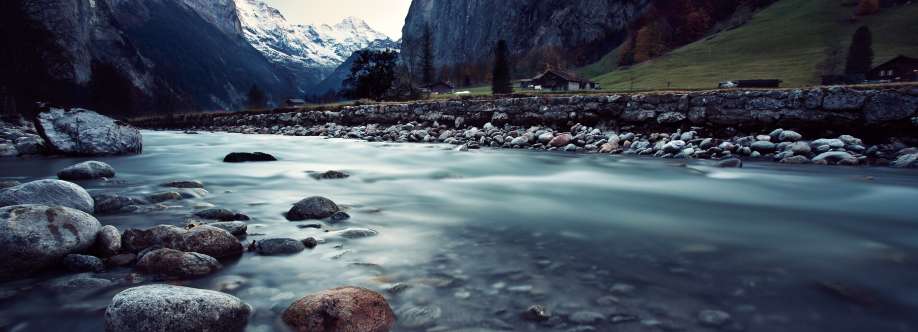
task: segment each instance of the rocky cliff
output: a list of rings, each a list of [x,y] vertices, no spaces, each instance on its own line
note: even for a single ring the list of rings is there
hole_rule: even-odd
[[[507,40],[518,65],[530,58],[543,58],[547,55],[562,57],[567,61],[580,65],[594,61],[619,45],[626,35],[627,27],[643,12],[651,0],[592,0],[570,1],[540,0],[510,0],[502,1],[480,0],[413,0],[403,30],[403,52],[409,64],[416,68],[421,51],[425,27],[430,27],[435,66],[439,67],[489,61],[492,50],[499,39]]]

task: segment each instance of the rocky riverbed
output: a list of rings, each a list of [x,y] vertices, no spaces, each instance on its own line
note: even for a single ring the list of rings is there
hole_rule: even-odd
[[[401,143],[442,143],[454,145],[457,151],[486,148],[521,149],[619,155],[650,156],[671,159],[695,159],[712,160],[724,167],[741,167],[741,159],[778,162],[788,164],[805,164],[859,166],[888,166],[900,168],[918,168],[918,148],[910,146],[895,138],[881,144],[867,144],[862,139],[846,134],[821,138],[808,138],[793,130],[777,129],[753,135],[745,135],[722,139],[705,136],[699,131],[649,132],[616,131],[577,124],[563,131],[541,126],[521,127],[506,125],[499,127],[487,122],[484,126],[458,130],[434,123],[427,125],[415,123],[387,126],[374,125],[358,126],[343,126],[333,123],[308,127],[298,126],[275,126],[268,128],[251,126],[205,127],[199,129],[251,134],[274,134],[294,136],[318,136]]]
[[[24,232],[3,231],[4,263],[5,282],[0,283],[0,329],[17,331],[72,330],[79,331],[196,330],[204,326],[221,330],[274,331],[321,326],[330,331],[505,331],[669,331],[673,330],[790,331],[910,331],[918,326],[913,316],[918,300],[906,290],[917,275],[913,257],[918,249],[914,200],[918,195],[918,175],[913,170],[866,167],[815,168],[803,165],[761,163],[747,157],[743,169],[713,167],[713,162],[611,157],[598,154],[538,153],[525,149],[473,149],[491,128],[468,129],[472,136],[456,144],[406,144],[312,137],[215,133],[144,132],[144,154],[123,156],[0,158],[4,225],[33,225]],[[753,144],[807,141],[786,131]],[[6,240],[18,234],[42,237],[43,241]],[[592,135],[593,128],[575,129],[568,146],[582,133]],[[552,131],[550,143],[565,134]]]

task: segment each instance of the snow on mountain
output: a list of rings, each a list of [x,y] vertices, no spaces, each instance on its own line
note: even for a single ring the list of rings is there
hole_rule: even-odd
[[[363,21],[357,18],[350,17],[335,25],[304,25],[289,23],[279,11],[259,0],[235,0],[238,13],[245,37],[255,48],[263,53],[269,60],[286,66],[295,65],[332,71],[354,52],[367,47],[377,40],[390,40],[387,36],[371,28]]]

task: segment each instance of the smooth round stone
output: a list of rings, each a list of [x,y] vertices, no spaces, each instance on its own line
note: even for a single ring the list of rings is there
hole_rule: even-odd
[[[309,176],[317,180],[323,180],[344,179],[350,177],[350,175],[344,172],[332,170],[320,173],[310,173]]]
[[[242,332],[246,327],[251,310],[250,306],[233,296],[220,292],[168,285],[149,285],[127,289],[117,294],[105,311],[106,332],[163,331],[215,331]]]
[[[144,205],[148,203],[142,199],[114,194],[99,194],[95,193],[91,195],[94,202],[94,209],[96,214],[112,214],[127,211],[129,206],[135,206]]]
[[[189,253],[171,249],[158,249],[147,253],[142,256],[138,262],[137,267],[144,272],[170,279],[187,279],[205,276],[215,272],[222,268],[221,264],[213,257],[198,253],[193,252]]]
[[[88,213],[94,213],[94,201],[88,192],[80,186],[70,182],[52,179],[35,181],[2,190],[0,190],[0,207],[5,206],[29,204],[35,204],[51,206],[61,206],[76,209]]]
[[[194,180],[179,180],[177,181],[173,181],[162,184],[163,187],[180,188],[204,188],[204,184],[200,181]]]
[[[62,180],[90,180],[104,178],[111,178],[115,176],[115,169],[111,166],[103,162],[95,161],[89,161],[70,166],[62,170],[57,173],[58,178]]]
[[[726,159],[718,162],[716,165],[721,168],[742,168],[743,164],[742,160],[735,158],[729,158],[731,159]]]
[[[158,246],[188,252],[195,252],[218,258],[236,257],[242,254],[244,250],[242,245],[237,238],[225,230],[205,225],[194,227],[190,229],[186,229],[168,225],[159,225],[146,230],[134,229],[126,230],[122,236],[122,244],[124,249],[133,252],[139,252],[147,248]]]
[[[97,236],[95,245],[96,251],[104,257],[109,257],[117,254],[121,249],[121,234],[115,226],[107,225],[101,228]]]
[[[795,142],[800,140],[804,137],[802,135],[794,131],[791,131],[787,130],[782,132],[779,136],[779,140],[786,142]]]
[[[0,208],[0,269],[0,279],[24,276],[52,266],[69,254],[86,252],[95,242],[101,225],[93,216],[81,211],[64,207],[52,207],[41,205],[18,205]]]
[[[299,253],[306,249],[303,242],[298,240],[286,238],[279,238],[277,239],[267,239],[256,242],[256,250],[258,254],[267,256],[276,255],[287,255]]]
[[[323,219],[331,216],[340,210],[338,206],[332,201],[324,197],[314,196],[302,200],[294,204],[294,205],[288,212],[286,216],[289,221],[299,221],[313,219]]]
[[[382,295],[367,289],[354,287],[342,287],[328,290],[306,296],[291,304],[284,312],[282,318],[285,323],[296,331],[355,332],[386,332],[391,330],[395,323],[396,317],[388,303]]]
[[[774,151],[776,147],[777,146],[773,143],[768,141],[757,141],[753,143],[752,143],[750,147],[754,151],[762,153],[769,153]]]

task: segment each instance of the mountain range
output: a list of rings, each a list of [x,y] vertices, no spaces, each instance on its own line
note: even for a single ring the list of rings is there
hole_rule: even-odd
[[[276,103],[288,97],[301,97],[326,79],[356,51],[369,47],[394,47],[398,45],[359,19],[350,17],[335,25],[298,25],[287,21],[279,11],[258,0],[5,0],[2,5],[0,25],[3,35],[0,59],[4,63],[0,80],[0,94],[12,94],[23,108],[34,100],[44,100],[63,104],[93,106],[108,113],[121,114],[165,108],[194,110],[236,109],[246,103],[246,92],[254,85],[267,92],[270,99]],[[105,97],[102,93],[115,89],[122,97]]]

